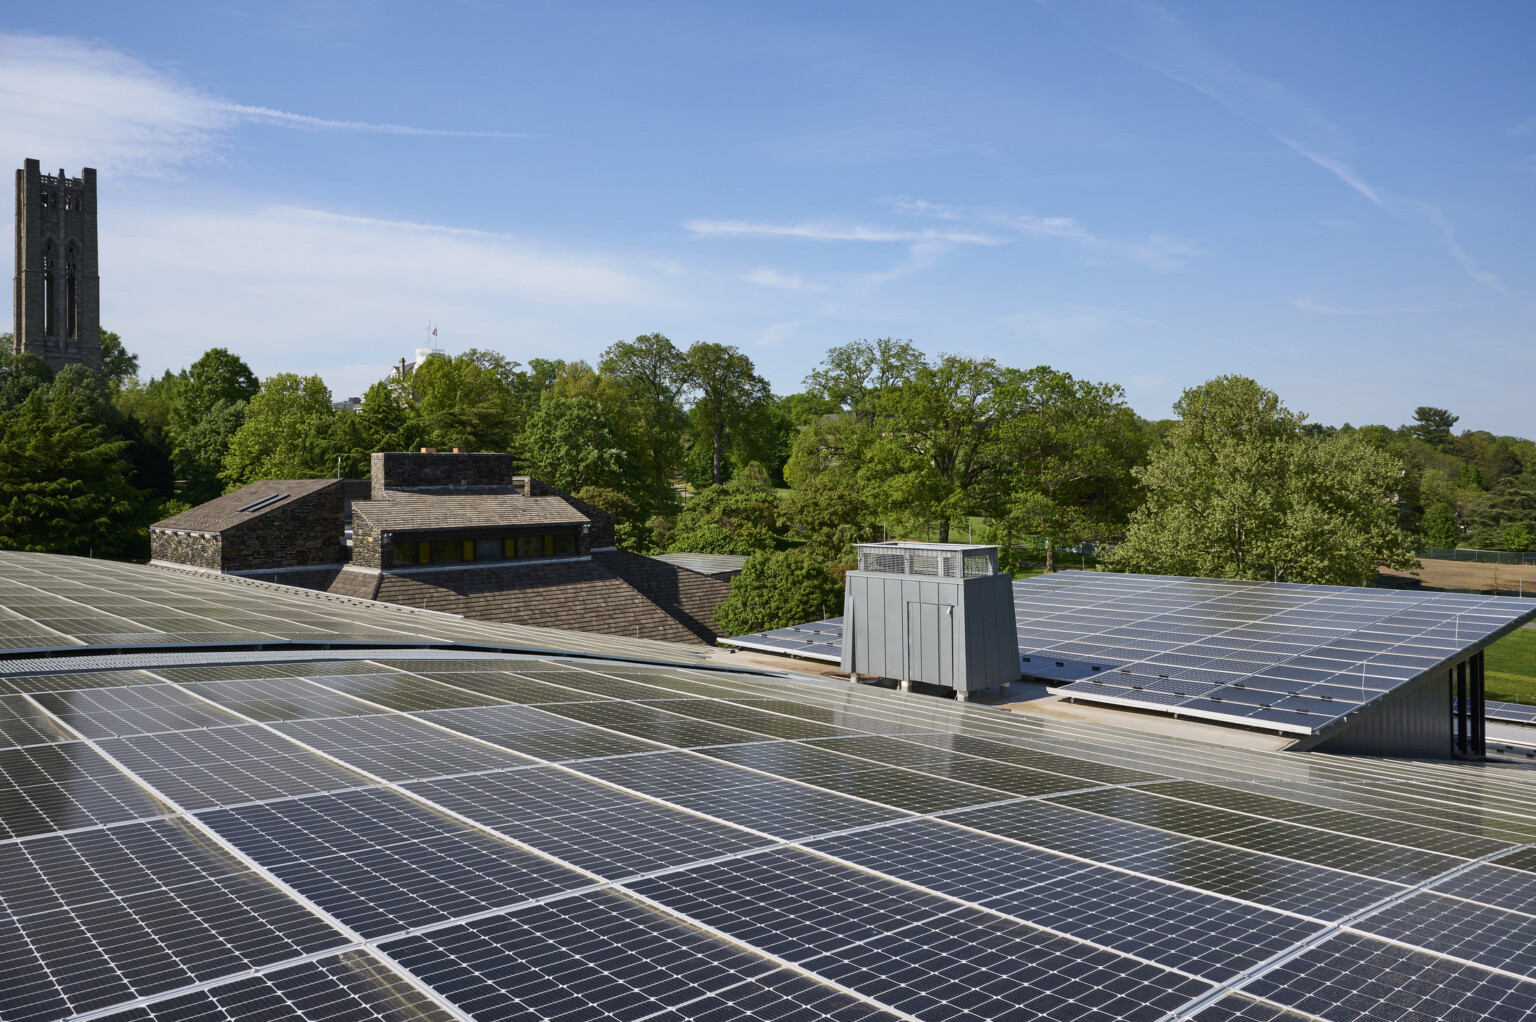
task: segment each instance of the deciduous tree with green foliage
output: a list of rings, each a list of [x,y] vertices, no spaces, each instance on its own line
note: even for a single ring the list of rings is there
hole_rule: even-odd
[[[1461,538],[1461,531],[1454,507],[1447,503],[1436,503],[1427,509],[1421,524],[1425,545],[1429,547],[1451,549],[1458,545]]]
[[[1109,538],[1121,532],[1140,495],[1132,470],[1146,454],[1147,438],[1136,416],[1125,404],[1123,391],[1116,385],[1076,380],[1069,374],[1042,366],[1012,376],[1007,386],[1017,389],[1002,402],[1014,412],[999,425],[1000,443],[1005,453],[999,465],[998,479],[1003,489],[998,520],[1006,546],[1016,535],[1045,537],[1046,571],[1054,571],[1056,547]]]
[[[643,479],[649,504],[670,504],[672,475],[681,461],[683,435],[688,421],[680,403],[682,395],[689,385],[690,373],[688,359],[670,340],[660,333],[653,333],[614,343],[603,353],[599,371],[611,380],[632,408],[634,420],[635,460],[644,467]]]
[[[727,634],[739,635],[812,621],[841,613],[844,591],[822,561],[802,551],[754,553],[738,576],[731,581],[731,594],[716,611],[716,619]]]
[[[1403,466],[1350,433],[1323,437],[1302,433],[1303,417],[1288,410],[1274,393],[1247,378],[1227,375],[1186,391],[1175,406],[1181,418],[1138,475],[1147,492],[1146,503],[1132,515],[1126,538],[1108,558],[1116,570],[1157,573],[1350,585],[1367,585],[1378,567],[1414,568],[1411,539],[1399,528],[1393,499]]]
[[[599,403],[588,397],[548,399],[526,424],[522,442],[524,455],[533,474],[567,492],[590,486],[623,489],[626,481],[626,456],[616,437],[613,424]]]
[[[774,548],[778,506],[774,492],[731,483],[707,488],[685,502],[665,534],[665,549],[670,552],[683,552],[729,554],[749,554]]]
[[[709,445],[711,482],[718,486],[724,479],[726,449],[761,406],[770,400],[769,384],[756,371],[751,359],[734,347],[707,342],[697,342],[686,351],[688,377],[696,396],[690,416],[700,440]]]
[[[517,365],[497,353],[471,350],[454,357],[438,356],[427,358],[409,373],[403,384],[414,414],[419,417],[433,446],[445,449],[460,447],[471,451],[512,451],[516,432],[512,388]]]
[[[281,373],[267,379],[249,403],[246,419],[231,439],[221,475],[230,490],[263,479],[315,478],[334,474],[336,450],[334,433],[337,413],[332,404],[331,393],[319,376],[301,376],[291,373]]]
[[[779,504],[779,523],[805,540],[804,551],[824,563],[854,563],[854,543],[871,541],[879,538],[878,515],[873,504],[862,491],[831,475],[822,475],[794,489]]]
[[[939,542],[949,542],[951,523],[988,510],[999,471],[1011,458],[1000,428],[1024,409],[1018,405],[1024,392],[1017,382],[1017,371],[1000,367],[995,361],[947,354],[932,364],[919,367],[910,379],[873,397],[873,439],[863,451],[863,464],[858,468],[864,485],[877,493],[891,518],[911,529],[936,522]]]

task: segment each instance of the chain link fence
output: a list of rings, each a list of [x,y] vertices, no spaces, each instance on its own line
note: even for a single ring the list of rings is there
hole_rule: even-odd
[[[1417,555],[1421,558],[1501,564],[1520,565],[1529,565],[1536,564],[1536,552],[1530,551],[1519,552],[1479,550],[1463,548],[1428,548]]]

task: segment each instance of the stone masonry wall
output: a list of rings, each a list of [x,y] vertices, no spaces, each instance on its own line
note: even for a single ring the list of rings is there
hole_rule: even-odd
[[[374,527],[360,516],[355,516],[353,526],[353,542],[351,563],[358,567],[378,569],[387,569],[392,567],[392,557],[387,558],[385,549],[381,541],[381,537]]]
[[[220,571],[221,551],[221,537],[215,533],[191,533],[173,530],[150,529],[151,559]]]
[[[457,454],[449,453],[381,452],[371,456],[371,500],[384,499],[386,489],[426,489],[459,490],[489,488],[508,490],[516,486],[516,459],[514,455],[490,453]]]
[[[338,564],[344,560],[344,487],[338,482],[224,531],[221,571],[233,571]]]

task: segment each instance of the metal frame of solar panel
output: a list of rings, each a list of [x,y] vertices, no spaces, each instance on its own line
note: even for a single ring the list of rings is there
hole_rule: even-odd
[[[1536,706],[1489,700],[1485,702],[1487,720],[1528,725],[1536,725]]]
[[[1055,1020],[1298,1020],[1526,1018],[1536,1009],[1536,772],[1309,757],[1223,748],[1087,723],[1037,720],[826,681],[550,657],[455,658],[379,649],[341,661],[195,665],[90,671],[90,657],[12,680],[0,662],[0,1020],[534,1019]]]

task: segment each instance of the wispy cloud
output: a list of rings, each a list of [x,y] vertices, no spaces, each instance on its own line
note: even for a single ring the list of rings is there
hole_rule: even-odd
[[[742,279],[759,286],[794,291],[806,291],[812,289],[799,274],[787,274],[773,268],[760,268],[743,275]]]
[[[525,133],[416,127],[389,123],[378,123],[344,120],[333,120],[257,106],[229,103],[224,103],[220,108],[243,120],[305,130],[412,136],[511,139],[533,137]]]
[[[1515,125],[1508,129],[1508,134],[1513,135],[1522,135],[1536,130],[1536,117],[1532,117]]]
[[[1374,205],[1394,215],[1413,217],[1428,225],[1445,251],[1477,282],[1507,297],[1515,298],[1497,275],[1481,268],[1457,241],[1454,230],[1440,209],[1426,202],[1392,195],[1366,179],[1354,165],[1351,140],[1346,132],[1317,108],[1276,81],[1249,72],[1211,46],[1179,18],[1153,0],[1076,0],[1068,5],[1049,0],[1035,1],[1110,50],[1207,96],[1239,116],[1251,121],[1296,153],[1326,171]]]
[[[1289,303],[1298,310],[1329,315],[1366,316],[1406,314],[1424,314],[1448,311],[1452,306],[1438,306],[1407,304],[1370,307],[1346,306],[1328,303],[1308,296],[1297,296],[1288,299]]]
[[[65,166],[91,165],[107,173],[170,177],[183,167],[216,158],[229,144],[230,133],[243,123],[261,123],[301,130],[403,135],[510,138],[515,134],[327,119],[260,106],[235,103],[192,86],[129,55],[75,38],[0,33],[0,161],[17,166],[22,158],[43,154]]]
[[[888,243],[943,242],[955,244],[994,245],[1001,243],[1001,239],[988,235],[966,232],[925,230],[917,231],[823,221],[792,224],[777,224],[732,220],[713,220],[695,219],[684,222],[683,227],[697,237],[737,237],[782,238],[834,242],[873,242]]]

